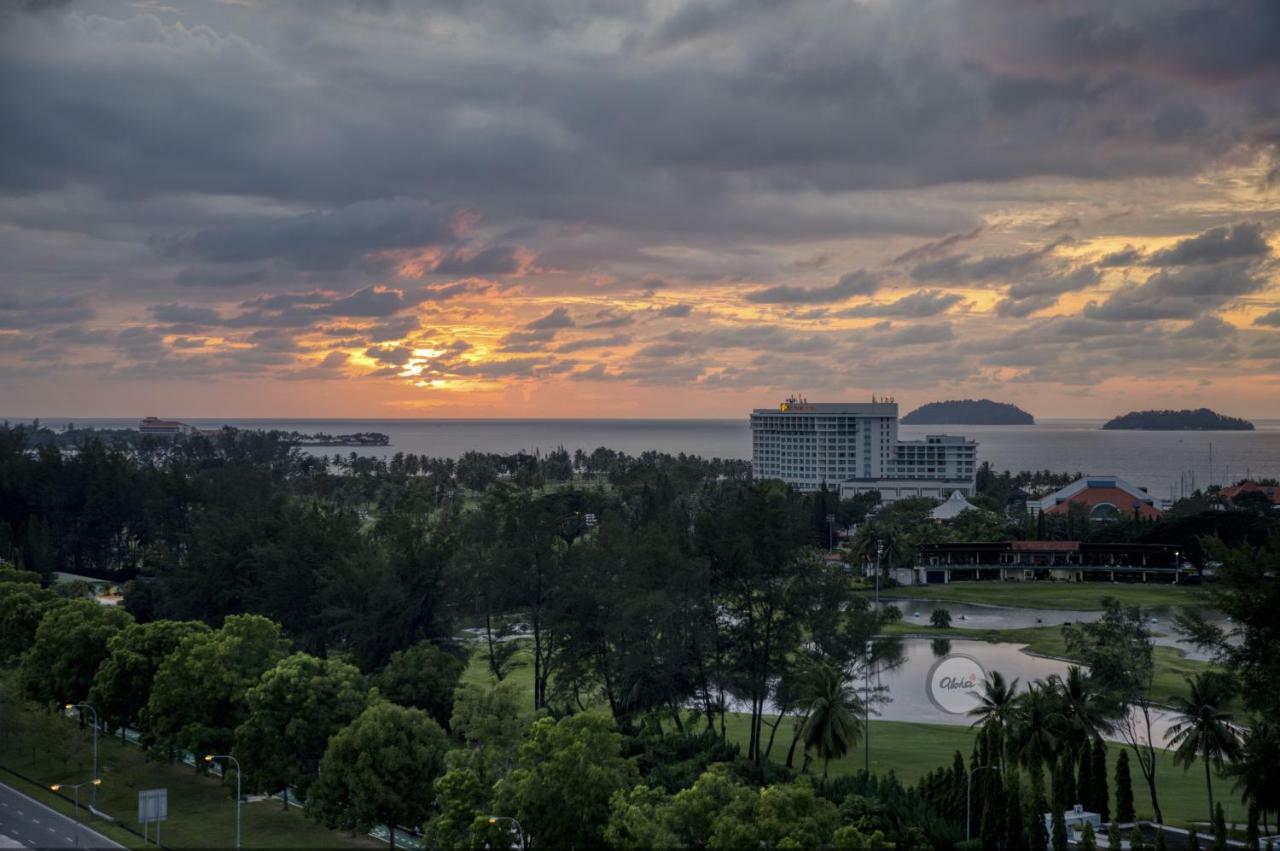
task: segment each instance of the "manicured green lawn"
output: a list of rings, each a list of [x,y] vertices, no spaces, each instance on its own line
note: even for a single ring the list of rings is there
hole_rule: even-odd
[[[873,773],[881,774],[892,771],[905,783],[911,785],[937,766],[950,766],[955,751],[960,751],[967,763],[972,749],[974,732],[968,727],[871,720],[870,765]],[[1157,788],[1166,823],[1184,827],[1194,820],[1203,821],[1207,816],[1203,766],[1198,762],[1189,772],[1174,766],[1171,754],[1161,751],[1157,763]],[[1231,781],[1215,776],[1215,799],[1221,799],[1236,821],[1243,821],[1245,807],[1231,791]],[[1140,818],[1151,818],[1153,813],[1145,783],[1130,752],[1136,807]],[[865,760],[863,742],[859,744],[851,753],[831,763],[830,772],[834,775],[847,774],[862,770]],[[783,721],[769,759],[779,764],[784,764],[792,733],[791,721]],[[748,718],[744,715],[730,716],[726,726],[729,738],[745,747],[748,736]],[[1122,744],[1108,743],[1108,785],[1114,799],[1114,765]],[[821,764],[814,762],[809,769],[816,775],[821,774]],[[797,752],[796,768],[802,764],[802,756]]]
[[[1140,605],[1144,607],[1161,607],[1200,604],[1206,600],[1203,586],[1154,584],[1049,582],[990,582],[959,582],[921,586],[901,586],[881,591],[882,597],[896,597],[1052,609],[1100,610],[1104,596],[1114,597],[1126,605]]]
[[[235,798],[215,777],[197,775],[191,767],[146,761],[140,748],[104,737],[99,740],[100,775],[104,780],[98,790],[98,808],[140,831],[136,822],[138,790],[164,787],[169,790],[169,820],[163,824],[161,839],[166,846],[198,848],[233,847],[235,839]],[[33,748],[31,742],[47,742],[10,728],[0,740],[0,763],[39,784],[24,782],[8,772],[0,772],[0,781],[71,816],[73,809],[70,793],[59,797],[46,788],[53,783],[84,780],[92,776],[91,731],[79,732],[71,719],[58,719],[66,727],[66,739],[80,741],[66,749],[67,760],[51,755],[39,745]],[[243,843],[246,847],[317,848],[386,847],[373,838],[331,831],[304,817],[297,807],[286,812],[279,800],[242,803]],[[85,822],[114,840],[130,846],[141,846],[141,840],[95,817]],[[81,804],[87,803],[87,788],[81,790]]]

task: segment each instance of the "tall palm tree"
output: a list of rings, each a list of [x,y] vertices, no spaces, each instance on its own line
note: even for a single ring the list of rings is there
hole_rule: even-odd
[[[1038,774],[1045,765],[1052,765],[1061,748],[1060,726],[1057,702],[1051,688],[1043,682],[1036,682],[1023,694],[1017,698],[1011,725],[1010,752],[1017,762]]]
[[[1223,710],[1233,693],[1229,681],[1222,674],[1206,671],[1188,680],[1190,691],[1187,697],[1178,696],[1173,700],[1174,717],[1178,719],[1170,728],[1166,736],[1167,742],[1175,748],[1174,762],[1188,769],[1198,759],[1203,759],[1208,797],[1209,822],[1213,822],[1214,814],[1211,766],[1220,768],[1225,758],[1235,757],[1239,750],[1240,731],[1232,722],[1232,713]]]
[[[856,692],[856,687],[841,668],[827,664],[815,665],[811,675],[808,712],[802,730],[802,738],[805,749],[813,751],[823,762],[823,782],[827,779],[830,759],[843,758],[862,736],[861,703]]]
[[[1266,813],[1280,810],[1280,726],[1269,720],[1255,719],[1255,723],[1245,730],[1241,747],[1234,761],[1225,769],[1224,773],[1235,778],[1235,789],[1240,792],[1245,800],[1254,804],[1263,815],[1264,829],[1266,825]]]
[[[1101,693],[1093,687],[1089,677],[1080,666],[1070,666],[1065,678],[1055,674],[1049,678],[1049,683],[1056,696],[1062,729],[1065,738],[1075,752],[1095,739],[1113,731],[1117,714],[1116,707],[1109,703]]]
[[[978,719],[971,725],[985,728],[990,724],[995,724],[1002,730],[1007,727],[1012,719],[1016,706],[1016,693],[1018,678],[1007,683],[1001,671],[994,671],[983,683],[978,705],[967,714]]]

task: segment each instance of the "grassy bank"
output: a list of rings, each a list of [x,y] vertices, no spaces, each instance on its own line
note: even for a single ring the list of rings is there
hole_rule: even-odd
[[[925,599],[965,603],[1027,607],[1032,608],[1080,610],[1101,610],[1103,597],[1116,597],[1123,605],[1139,605],[1145,607],[1169,607],[1205,603],[1204,586],[1192,585],[1138,584],[1122,583],[1038,582],[961,582],[920,586],[902,586],[881,590],[882,598],[902,598]]]
[[[882,774],[892,771],[907,784],[912,784],[934,768],[950,764],[956,750],[968,761],[973,745],[974,731],[967,727],[871,720],[870,765],[873,773]],[[1157,789],[1166,823],[1182,827],[1207,818],[1207,801],[1202,764],[1198,763],[1188,772],[1174,765],[1171,754],[1161,750],[1157,760]],[[1221,799],[1225,808],[1229,808],[1228,820],[1244,821],[1245,807],[1231,791],[1231,781],[1216,775],[1214,783],[1215,799]],[[1146,786],[1131,753],[1135,803],[1140,818],[1152,818],[1153,814]],[[854,773],[863,769],[865,756],[862,742],[850,754],[831,763],[830,772],[835,775]],[[791,722],[783,721],[770,757],[772,762],[784,764],[792,733]],[[732,716],[726,725],[729,738],[745,747],[748,737],[748,720],[746,716]],[[1108,743],[1108,785],[1114,799],[1114,765],[1123,745]],[[814,763],[810,769],[816,774],[821,774],[821,764]],[[797,768],[803,760],[798,752],[796,759]]]
[[[969,760],[974,733],[969,727],[871,720],[871,770],[876,773],[895,772],[904,782],[913,783],[938,766],[949,765],[957,749]],[[1206,800],[1202,766],[1198,763],[1188,772],[1173,765],[1172,756],[1161,751],[1157,769],[1158,788],[1166,821],[1181,826],[1205,817]],[[1045,627],[1014,630],[937,630],[901,624],[894,627],[904,632],[923,633],[944,637],[1025,643],[1033,651],[1058,656],[1066,655],[1058,627]],[[1157,692],[1180,693],[1186,690],[1180,674],[1204,663],[1185,660],[1175,649],[1157,647]],[[793,730],[789,720],[779,727],[770,760],[784,765]],[[745,748],[748,737],[748,716],[733,713],[726,721],[727,736]],[[1135,797],[1140,817],[1153,816],[1146,788],[1131,754]],[[863,768],[864,754],[861,744],[851,754],[830,764],[832,774],[848,774]],[[464,675],[464,681],[489,686],[493,681],[485,665],[482,653],[476,655]],[[1230,790],[1231,783],[1216,777],[1215,793],[1233,813],[1243,819],[1243,806]],[[531,693],[532,667],[515,668],[507,680]],[[1114,760],[1123,746],[1109,742],[1109,783],[1113,783]],[[811,769],[820,773],[820,764]],[[803,759],[797,755],[797,767]]]
[[[164,845],[177,848],[234,847],[235,837],[235,796],[215,778],[196,774],[193,768],[146,761],[140,748],[103,736],[99,741],[99,773],[104,781],[98,789],[98,808],[140,831],[142,826],[135,822],[139,789],[168,788],[170,817],[161,828]],[[47,787],[53,783],[87,780],[92,774],[92,731],[79,731],[74,721],[59,716],[42,718],[40,712],[22,708],[5,720],[5,733],[0,739],[0,764],[34,782],[24,782],[8,772],[0,772],[0,781],[70,816],[74,810],[70,797],[53,794]],[[296,807],[285,811],[278,799],[241,804],[243,842],[246,847],[315,848],[386,847],[372,838],[331,831],[304,817]],[[141,839],[106,822],[82,812],[87,825],[127,846],[141,846]],[[88,788],[81,791],[82,805],[88,801]],[[11,703],[6,713],[15,712]]]

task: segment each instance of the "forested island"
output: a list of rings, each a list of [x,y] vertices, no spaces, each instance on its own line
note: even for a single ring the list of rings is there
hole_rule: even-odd
[[[1135,411],[1113,418],[1103,425],[1102,429],[1113,430],[1162,430],[1166,431],[1187,430],[1232,430],[1239,431],[1254,430],[1254,424],[1244,419],[1223,415],[1206,408],[1193,410],[1157,410]]]
[[[901,418],[900,422],[905,425],[1034,425],[1034,416],[1012,404],[985,399],[976,400],[964,399],[928,403],[910,412]]]

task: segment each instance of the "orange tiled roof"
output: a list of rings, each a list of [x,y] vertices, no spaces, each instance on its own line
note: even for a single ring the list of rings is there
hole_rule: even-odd
[[[1140,517],[1147,519],[1159,517],[1162,513],[1151,504],[1135,498],[1132,494],[1119,488],[1087,487],[1058,504],[1044,509],[1047,514],[1066,514],[1071,504],[1079,504],[1091,510],[1100,505],[1108,504],[1113,505],[1121,515],[1132,515],[1135,509]]]

